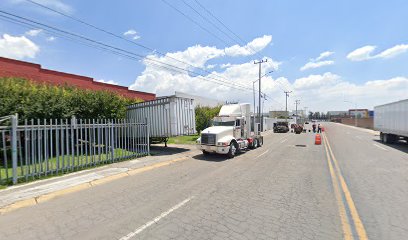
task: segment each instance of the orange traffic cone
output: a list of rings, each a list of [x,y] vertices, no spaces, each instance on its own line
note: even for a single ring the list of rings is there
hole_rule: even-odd
[[[321,135],[320,134],[316,134],[315,139],[315,145],[321,145]]]

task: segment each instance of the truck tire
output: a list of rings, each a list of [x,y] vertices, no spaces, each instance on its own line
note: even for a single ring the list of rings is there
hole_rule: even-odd
[[[258,142],[258,147],[262,147],[263,143],[263,139],[259,139]]]
[[[210,153],[204,150],[202,150],[203,155],[208,155]]]
[[[253,149],[256,149],[257,148],[259,143],[258,144],[258,139],[255,138],[253,141],[253,145],[252,143],[253,147]]]
[[[391,134],[383,134],[383,142],[387,144],[392,144],[396,142],[396,136]]]
[[[230,144],[229,152],[227,154],[228,158],[234,158],[235,156],[236,151],[236,147],[234,143],[232,141]]]

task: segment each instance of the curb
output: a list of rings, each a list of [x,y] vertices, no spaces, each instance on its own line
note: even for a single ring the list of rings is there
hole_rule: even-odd
[[[70,187],[52,192],[37,196],[22,200],[20,200],[0,208],[0,216],[10,212],[21,208],[33,206],[48,201],[57,197],[84,190],[126,177],[133,176],[143,172],[170,165],[177,162],[183,161],[188,159],[189,157],[185,156],[182,157],[153,164],[134,169],[129,169],[125,172],[115,174],[98,179],[88,182],[79,184],[75,186]]]

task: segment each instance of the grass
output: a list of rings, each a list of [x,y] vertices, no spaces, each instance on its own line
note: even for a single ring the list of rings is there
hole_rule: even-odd
[[[87,155],[89,156],[81,155],[75,156],[73,160],[71,155],[60,156],[58,159],[55,157],[48,159],[48,170],[53,172],[48,172],[46,177],[44,173],[39,174],[38,172],[47,170],[47,163],[44,159],[42,163],[36,163],[36,164],[17,166],[17,175],[20,177],[19,182],[25,181],[25,175],[29,170],[30,173],[35,172],[34,176],[28,176],[28,180],[31,180],[47,178],[51,176],[56,176],[61,175],[65,173],[78,171],[91,168],[110,163],[111,152],[107,152],[100,155]],[[10,162],[7,169],[0,165],[0,189],[5,187],[1,185],[7,185],[11,183],[12,177],[12,171],[11,164]],[[116,162],[126,159],[133,158],[137,156],[137,152],[129,151],[122,149],[115,149],[113,155]],[[58,164],[59,170],[58,175],[56,171]],[[6,179],[6,174],[8,174],[8,179]]]
[[[195,144],[197,139],[198,139],[200,135],[198,134],[194,135],[188,136],[181,136],[173,137],[169,138],[168,143],[171,144]]]

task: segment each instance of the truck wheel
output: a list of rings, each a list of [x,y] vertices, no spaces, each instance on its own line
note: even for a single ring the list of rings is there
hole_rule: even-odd
[[[258,146],[258,139],[254,139],[253,142],[253,149],[256,149]]]
[[[260,139],[258,141],[258,147],[262,147],[263,143],[263,141],[264,140]]]
[[[208,155],[210,153],[204,150],[202,150],[203,155]]]
[[[230,143],[229,153],[228,151],[227,155],[229,158],[234,158],[235,156],[236,151],[236,147],[234,143],[232,143],[234,142]]]

